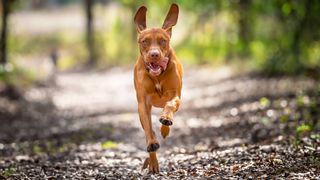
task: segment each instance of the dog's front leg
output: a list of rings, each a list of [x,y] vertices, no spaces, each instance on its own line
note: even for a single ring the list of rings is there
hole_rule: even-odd
[[[149,153],[149,159],[146,160],[147,163],[149,167],[149,171],[152,173],[158,173],[159,171],[159,167],[157,158],[156,154],[156,150],[160,147],[159,143],[156,138],[154,131],[152,130],[151,115],[151,104],[144,99],[143,100],[139,99],[142,100],[138,102],[138,109],[139,113],[140,121],[145,133],[147,144],[147,150]]]
[[[162,114],[160,118],[160,122],[162,123],[161,130],[161,135],[165,138],[169,135],[170,129],[169,125],[170,127],[172,124],[174,111],[175,113],[179,108],[180,104],[180,100],[179,96],[173,96],[175,97],[171,100],[166,102],[166,103],[163,110]]]

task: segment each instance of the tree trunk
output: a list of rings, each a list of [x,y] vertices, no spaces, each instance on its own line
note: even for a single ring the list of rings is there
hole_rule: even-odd
[[[1,31],[0,48],[0,63],[1,65],[5,65],[7,62],[7,33],[8,29],[7,25],[10,7],[9,0],[1,0],[2,6],[2,27]]]
[[[96,63],[96,54],[94,44],[95,44],[94,39],[94,35],[93,18],[93,9],[94,1],[96,0],[85,0],[86,19],[86,41],[88,52],[88,64],[91,65],[95,65]]]
[[[291,49],[294,55],[294,62],[296,65],[296,69],[300,68],[301,63],[300,60],[301,50],[301,46],[302,34],[303,34],[306,27],[306,24],[311,12],[312,4],[310,0],[306,1],[305,0],[304,9],[305,9],[305,13],[303,17],[297,24],[294,30],[293,37],[291,45]]]
[[[248,46],[251,39],[250,34],[251,36],[251,30],[250,26],[251,26],[250,12],[251,0],[240,0],[238,6],[239,17],[238,24],[239,31],[238,34],[239,40],[241,44],[240,56],[241,55],[245,57],[248,56],[249,52],[249,48]]]

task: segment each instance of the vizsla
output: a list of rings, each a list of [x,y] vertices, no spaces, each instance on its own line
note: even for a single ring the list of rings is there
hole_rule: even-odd
[[[144,6],[140,7],[136,13],[134,19],[138,33],[138,41],[140,50],[140,54],[134,68],[134,82],[138,104],[138,109],[140,121],[146,137],[147,149],[149,153],[149,158],[146,159],[144,167],[149,167],[149,172],[154,173],[159,173],[159,167],[156,152],[160,146],[158,141],[152,128],[151,115],[151,111],[152,107],[163,108],[159,121],[162,123],[161,130],[161,135],[165,138],[169,135],[170,127],[173,123],[173,114],[178,110],[180,103],[183,69],[182,65],[176,56],[174,51],[170,45],[170,41],[172,28],[177,22],[179,10],[178,6],[176,4],[172,4],[164,22],[162,28],[154,28],[148,29],[146,26],[146,14],[147,8]]]

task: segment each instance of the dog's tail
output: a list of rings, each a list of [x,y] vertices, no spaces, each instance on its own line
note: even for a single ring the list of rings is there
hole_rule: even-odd
[[[162,137],[165,138],[169,135],[170,131],[170,127],[165,125],[162,125],[160,130],[161,132]]]

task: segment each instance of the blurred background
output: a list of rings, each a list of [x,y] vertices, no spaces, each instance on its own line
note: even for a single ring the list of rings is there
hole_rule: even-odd
[[[18,71],[22,70],[27,73],[28,78],[41,78],[48,74],[54,64],[61,71],[74,69],[89,65],[98,69],[102,69],[113,66],[125,66],[134,64],[138,53],[135,27],[133,21],[133,16],[139,5],[145,5],[149,8],[148,15],[148,27],[161,27],[164,18],[171,1],[167,0],[152,1],[134,0],[121,0],[117,1],[107,0],[32,0],[28,1],[10,0],[2,0],[1,49],[1,80],[4,81],[4,71]],[[173,37],[171,43],[185,66],[196,66],[200,65],[217,66],[228,64],[240,69],[258,71],[270,74],[305,74],[315,76],[319,76],[320,52],[320,17],[319,19],[320,2],[316,0],[304,1],[282,0],[260,1],[243,0],[213,1],[209,0],[199,1],[192,0],[190,1],[176,0],[181,9],[178,23],[174,30]]]
[[[132,70],[138,56],[137,35],[133,19],[136,10],[142,5],[147,6],[147,27],[161,27],[171,3],[176,2],[181,9],[177,25],[173,28],[171,44],[185,67],[181,109],[176,114],[170,137],[164,141],[158,135],[161,145],[159,152],[160,164],[170,179],[185,177],[231,177],[243,179],[255,177],[260,172],[269,175],[263,177],[307,179],[319,178],[320,155],[320,0],[108,0],[0,0],[0,145],[0,177],[22,179],[26,178],[45,179],[51,177],[58,179],[80,177],[89,179],[130,177],[134,179],[141,177],[140,168],[146,156],[144,134],[138,120]],[[161,110],[157,110],[152,116],[157,134],[159,127],[158,118]]]

